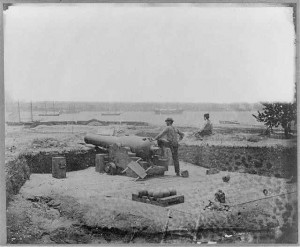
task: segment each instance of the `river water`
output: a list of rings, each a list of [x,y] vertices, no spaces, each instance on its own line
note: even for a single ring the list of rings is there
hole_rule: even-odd
[[[33,113],[33,120],[46,121],[81,121],[93,119],[97,119],[103,121],[116,121],[120,122],[127,121],[139,121],[157,125],[164,125],[164,120],[168,117],[172,117],[174,120],[174,125],[179,126],[195,127],[199,127],[203,125],[203,114],[207,112],[201,112],[185,111],[181,114],[165,114],[160,115],[150,111],[140,112],[122,112],[121,115],[112,116],[102,116],[100,112],[87,112],[82,112],[70,114],[66,114],[64,113],[59,116],[39,116],[37,112]],[[252,114],[256,114],[258,112],[242,111],[216,111],[212,112],[209,112],[210,116],[210,119],[214,125],[219,125],[219,121],[237,121],[243,126],[261,126],[262,124],[256,121]],[[15,114],[6,114],[6,121],[18,121],[19,117]],[[30,112],[21,112],[21,121],[30,121]]]

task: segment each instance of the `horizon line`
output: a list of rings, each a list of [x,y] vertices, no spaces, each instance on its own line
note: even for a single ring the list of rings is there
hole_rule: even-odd
[[[31,100],[32,101],[24,100],[8,100],[10,101],[5,101],[5,103],[19,103],[17,102],[24,103],[49,103],[47,102],[56,103],[99,103],[113,103],[142,104],[251,104],[272,103],[289,103],[294,102],[294,100],[288,101],[283,101],[277,100],[271,101],[267,100],[265,101],[247,102],[243,101],[237,102],[183,102],[169,101],[165,102],[161,101],[85,101],[65,100],[35,100],[37,101]]]

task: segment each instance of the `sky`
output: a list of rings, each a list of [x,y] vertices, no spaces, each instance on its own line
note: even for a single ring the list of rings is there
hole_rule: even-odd
[[[295,35],[292,16],[292,8],[284,7],[230,5],[186,4],[101,4],[21,4],[9,7],[4,13],[4,80],[7,97],[22,101],[100,101],[137,102],[206,102],[217,103],[275,101],[289,101],[293,99],[295,75]]]

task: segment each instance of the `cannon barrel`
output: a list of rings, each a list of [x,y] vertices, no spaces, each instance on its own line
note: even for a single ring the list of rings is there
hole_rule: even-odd
[[[122,146],[125,146],[130,147],[131,151],[137,154],[137,156],[144,158],[147,157],[149,158],[150,153],[152,148],[155,144],[155,142],[150,140],[149,138],[136,136],[122,136],[118,137],[114,136],[105,136],[93,134],[89,134],[84,137],[84,139],[85,143],[90,144],[92,144],[96,146],[100,146],[106,148],[113,144],[118,144]]]

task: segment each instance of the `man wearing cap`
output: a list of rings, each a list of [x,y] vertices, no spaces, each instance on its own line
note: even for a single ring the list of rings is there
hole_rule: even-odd
[[[179,140],[182,140],[184,136],[184,133],[183,133],[173,126],[172,125],[174,121],[172,118],[167,118],[165,121],[167,126],[163,131],[154,138],[154,140],[158,140],[158,145],[161,147],[163,144],[165,147],[169,147],[171,151],[174,164],[175,172],[177,176],[180,176],[180,172],[178,156],[178,138],[177,134],[178,135],[180,136]]]
[[[209,119],[209,114],[207,113],[205,114],[204,115],[204,120],[205,122],[203,128],[199,131],[195,133],[195,137],[200,138],[204,136],[211,135],[212,133],[213,126],[212,125],[211,121]]]

